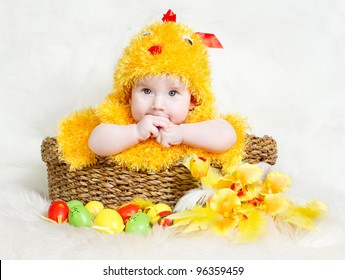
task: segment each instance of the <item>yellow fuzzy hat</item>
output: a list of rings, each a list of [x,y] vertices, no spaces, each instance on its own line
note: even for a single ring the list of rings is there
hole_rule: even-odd
[[[157,22],[146,27],[134,36],[128,47],[124,49],[123,54],[118,63],[115,69],[114,78],[114,97],[120,103],[125,104],[129,102],[131,90],[137,80],[147,76],[168,75],[180,79],[191,92],[193,100],[196,104],[195,111],[190,113],[186,122],[194,122],[212,118],[215,111],[214,106],[215,101],[211,89],[211,73],[209,64],[207,48],[200,36],[188,27],[182,24],[171,21],[166,22]]]

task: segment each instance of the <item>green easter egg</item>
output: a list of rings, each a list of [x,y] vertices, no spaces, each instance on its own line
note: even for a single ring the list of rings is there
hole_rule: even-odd
[[[150,228],[151,228],[150,223],[151,218],[145,213],[141,212],[139,212],[131,216],[131,218],[127,221],[125,231],[127,233],[137,233],[141,234],[146,235]]]
[[[75,206],[79,205],[83,205],[83,203],[81,201],[77,200],[71,200],[67,202],[67,204],[69,208],[70,209]]]
[[[82,205],[77,205],[70,208],[70,209],[68,217],[68,222],[72,225],[78,227],[91,227],[93,224],[93,218],[92,214],[88,211],[86,207]]]

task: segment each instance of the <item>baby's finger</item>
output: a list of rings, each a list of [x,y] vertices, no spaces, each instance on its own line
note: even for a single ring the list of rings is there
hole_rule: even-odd
[[[159,135],[159,131],[157,127],[153,125],[148,131],[150,132],[151,136],[151,137],[155,138]]]
[[[170,121],[168,118],[155,116],[155,118],[153,120],[153,125],[157,127],[166,128],[168,128],[169,127],[171,122]]]
[[[169,142],[165,140],[162,140],[160,143],[161,145],[167,148],[171,147],[170,146]]]
[[[156,141],[159,143],[161,143],[162,139],[162,138],[160,131],[156,137]]]

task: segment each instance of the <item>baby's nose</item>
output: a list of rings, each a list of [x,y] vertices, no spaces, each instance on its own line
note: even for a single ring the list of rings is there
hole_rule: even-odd
[[[160,96],[156,96],[153,101],[152,106],[153,109],[158,110],[163,110],[165,109],[165,105],[164,98],[163,98]]]

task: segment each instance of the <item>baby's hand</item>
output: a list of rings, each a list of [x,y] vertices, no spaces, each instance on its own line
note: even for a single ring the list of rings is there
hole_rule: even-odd
[[[171,122],[171,125],[169,127],[160,129],[158,135],[155,140],[165,147],[169,147],[173,145],[177,145],[181,144],[183,140],[181,127],[178,125],[172,124]]]
[[[144,141],[151,137],[152,137],[156,138],[159,134],[159,129],[164,129],[169,127],[171,123],[169,119],[164,117],[149,115],[145,115],[137,124],[137,136],[139,141]]]

